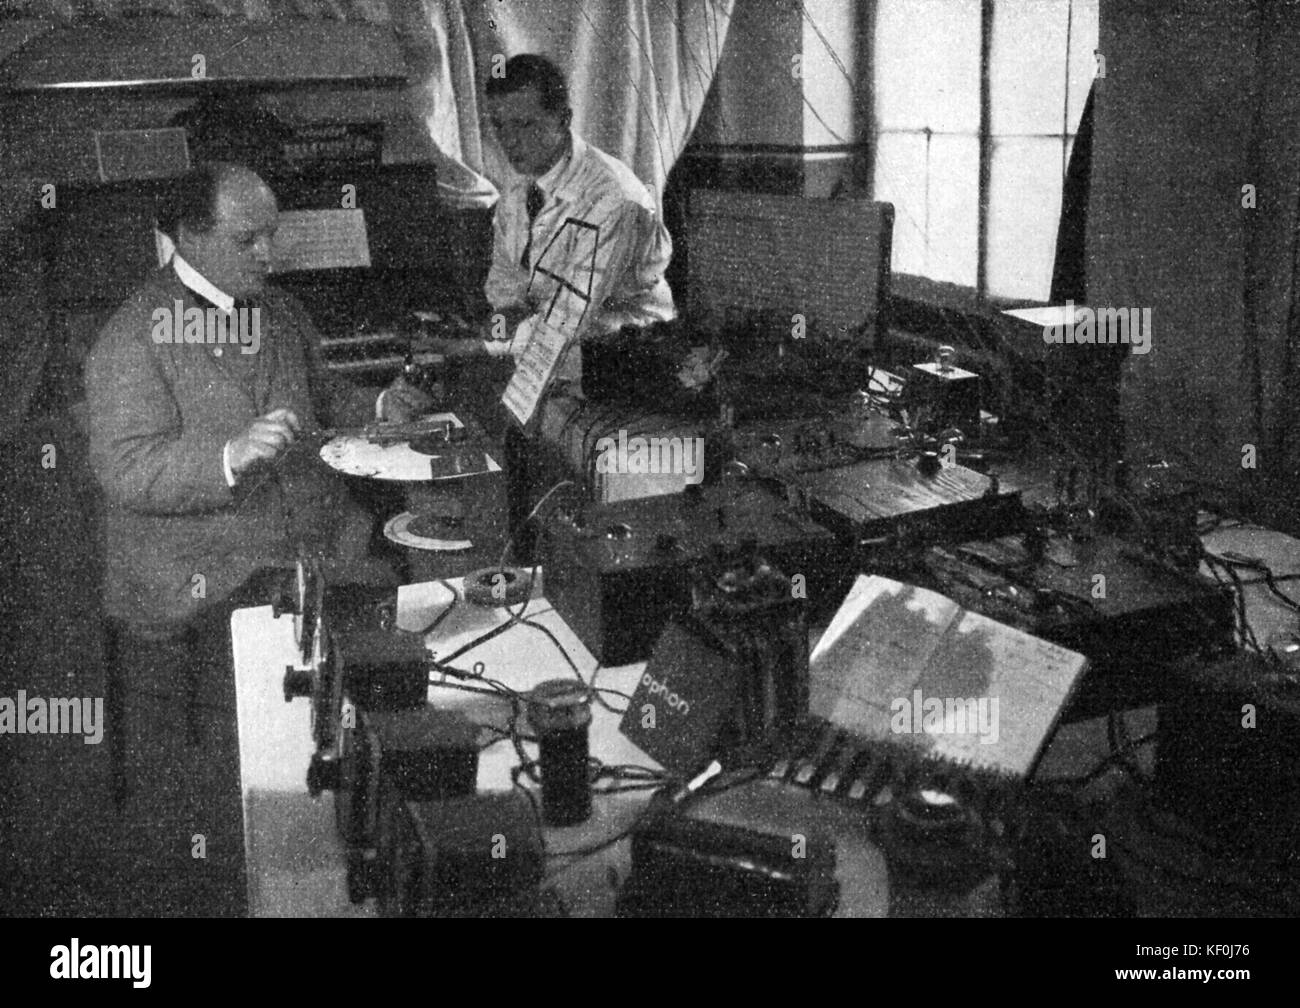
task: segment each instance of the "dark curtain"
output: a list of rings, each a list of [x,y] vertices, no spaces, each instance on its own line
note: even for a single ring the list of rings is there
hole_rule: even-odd
[[[1081,352],[1061,354],[1054,368],[1053,411],[1079,452],[1104,467],[1112,466],[1122,455],[1123,435],[1119,390],[1124,347],[1097,347]],[[1096,82],[1089,90],[1068,163],[1063,190],[1049,303],[1060,306],[1071,300],[1078,306],[1089,304],[1086,241],[1092,162]]]
[[[1087,296],[1086,271],[1086,229],[1092,158],[1095,84],[1090,88],[1069,160],[1064,185],[1049,303],[1057,306],[1071,300],[1083,304]]]

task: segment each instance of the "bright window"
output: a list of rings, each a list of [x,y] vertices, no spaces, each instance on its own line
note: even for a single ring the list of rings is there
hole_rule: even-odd
[[[980,297],[1046,301],[1049,295],[1064,174],[1071,145],[1097,65],[1098,0],[879,0],[875,25],[873,75],[875,129],[874,196],[896,205],[893,271],[976,288]]]

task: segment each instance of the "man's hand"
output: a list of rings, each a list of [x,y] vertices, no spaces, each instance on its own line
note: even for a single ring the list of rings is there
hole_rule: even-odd
[[[300,422],[294,413],[286,408],[279,408],[253,421],[243,433],[228,443],[228,460],[232,472],[237,476],[259,461],[271,461],[293,442],[295,435],[300,429]]]
[[[383,394],[383,420],[399,422],[408,422],[429,411],[434,406],[434,399],[399,376],[390,385]]]

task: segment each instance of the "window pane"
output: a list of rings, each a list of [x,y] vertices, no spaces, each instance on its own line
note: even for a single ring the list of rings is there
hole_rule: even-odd
[[[1098,65],[1094,51],[1099,45],[1098,0],[1072,0],[1072,16],[1071,20],[1069,106],[1067,113],[1070,133],[1077,131],[1090,85],[1097,71]]]
[[[933,136],[928,140],[921,134],[885,134],[880,137],[876,155],[875,198],[893,203],[896,209],[892,265],[895,272],[926,276],[934,279],[972,286],[976,279],[978,207],[978,142],[975,136]]]
[[[941,132],[977,132],[979,117],[980,4],[977,0],[879,0],[874,47],[875,106],[878,128],[887,129],[929,128]]]
[[[979,153],[977,137],[935,136],[931,143],[929,199],[930,217],[928,275],[935,279],[972,286],[976,283],[977,259]]]
[[[892,203],[896,209],[892,245],[892,268],[894,272],[923,275],[925,270],[924,239],[926,217],[924,172],[914,168],[925,164],[925,141],[923,136],[915,134],[883,134],[878,137],[873,188],[873,199]]]
[[[1061,133],[1065,106],[1065,85],[1067,69],[1067,26],[1069,18],[1069,0],[995,0],[990,61],[991,126],[993,135]]]
[[[1061,201],[1061,138],[1006,138],[995,140],[990,176],[989,235],[987,274],[989,296],[1021,298],[1047,301],[1050,290]]]
[[[854,6],[839,0],[803,0],[802,49],[802,82],[805,96],[812,107],[803,107],[803,143],[808,146],[852,142],[855,138],[854,129],[856,68],[855,35],[857,25]]]

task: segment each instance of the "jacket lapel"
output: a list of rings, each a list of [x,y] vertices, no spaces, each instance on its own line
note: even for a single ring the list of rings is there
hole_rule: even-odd
[[[209,381],[231,383],[248,400],[257,416],[263,414],[269,387],[269,370],[265,358],[269,347],[260,346],[257,354],[244,354],[237,343],[205,344],[201,347],[193,346],[187,347],[200,364]],[[205,326],[209,309],[217,310],[209,302],[181,283],[169,265],[166,269],[168,276],[167,288],[173,303],[179,299],[185,308],[197,308],[204,312]],[[239,321],[236,315],[231,318],[232,328]]]

